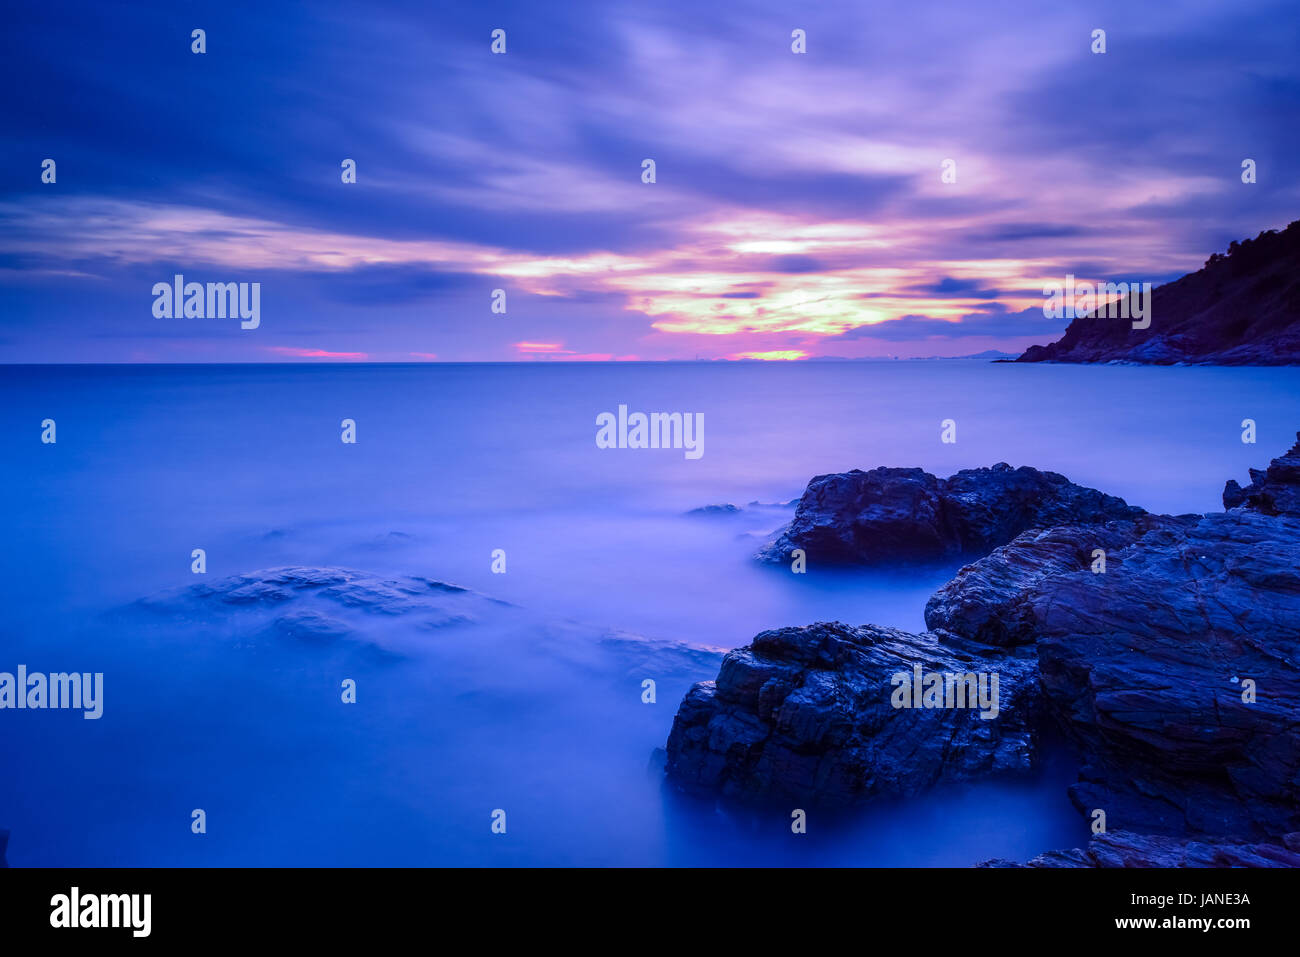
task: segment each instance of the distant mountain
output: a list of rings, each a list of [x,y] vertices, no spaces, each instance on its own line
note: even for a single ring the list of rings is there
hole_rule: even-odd
[[[1084,363],[1118,361],[1154,364],[1282,365],[1300,363],[1300,219],[1282,231],[1268,230],[1254,239],[1231,243],[1226,254],[1214,253],[1201,269],[1151,291],[1149,329],[1133,329],[1131,319],[1088,316],[1074,318],[1060,340],[1047,346],[1031,346],[1017,361],[1024,362],[1047,361]]]
[[[1009,353],[994,349],[990,349],[981,352],[957,357],[963,359],[990,359],[994,360],[1005,359],[1012,359],[1016,358],[1015,353]]]
[[[944,361],[967,360],[1017,360],[1017,354],[991,349],[977,353],[954,356],[939,356],[935,355],[927,356],[908,357],[902,361]]]

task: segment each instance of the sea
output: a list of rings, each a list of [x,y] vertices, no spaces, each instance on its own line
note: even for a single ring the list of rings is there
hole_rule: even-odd
[[[791,831],[792,807],[742,807],[665,788],[660,758],[679,700],[693,682],[715,678],[722,655],[766,629],[834,620],[922,630],[924,602],[957,566],[792,569],[756,563],[753,552],[786,522],[811,477],[858,468],[917,466],[940,475],[1001,462],[1052,470],[1156,512],[1220,511],[1223,485],[1289,448],[1300,425],[1300,369],[1085,366],[940,361],[0,366],[0,671],[102,673],[102,717],[87,720],[79,710],[0,709],[0,818],[11,866],[967,866],[992,858],[1020,859],[1087,842],[1088,822],[1066,796],[1076,770],[1068,745],[1050,746],[1038,771],[832,813],[808,809],[806,834]],[[679,448],[600,448],[597,418],[629,412],[683,413],[702,423],[698,458]],[[247,587],[291,566],[355,583],[333,600],[311,587],[287,604],[261,600]]]

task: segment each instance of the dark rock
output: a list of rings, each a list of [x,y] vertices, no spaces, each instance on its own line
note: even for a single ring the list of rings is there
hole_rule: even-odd
[[[1021,603],[1017,612],[1036,636],[1041,680],[1049,709],[1063,720],[1090,758],[1072,795],[1079,807],[1107,809],[1108,819],[1127,828],[1172,833],[1268,836],[1300,829],[1300,735],[1300,539],[1300,521],[1242,512],[1208,515],[1193,524],[1173,524],[1151,530],[1124,551],[1103,576],[1084,571],[1051,576]],[[1255,681],[1256,701],[1243,702],[1246,678]]]
[[[1029,528],[1133,519],[1146,513],[1118,498],[1070,482],[1060,474],[1001,463],[990,468],[963,470],[944,480],[917,468],[885,468],[818,476],[809,483],[790,525],[757,553],[760,560],[775,563],[787,561],[793,548],[803,549],[810,562],[871,564],[889,561],[931,561],[986,554]]]
[[[829,623],[767,632],[725,657],[718,680],[695,685],[683,701],[668,742],[667,775],[681,787],[744,798],[847,804],[884,794],[912,794],[938,783],[1031,766],[1039,718],[1051,717],[1077,744],[1084,764],[1070,798],[1085,815],[1099,808],[1120,837],[1099,838],[1090,849],[1044,856],[1066,864],[1159,860],[1274,860],[1300,837],[1300,780],[1300,516],[1292,511],[1300,445],[1255,477],[1230,511],[1202,516],[1156,516],[1131,509],[1119,520],[1030,529],[959,572],[926,606],[927,634]],[[886,528],[896,544],[908,529],[1013,528],[1016,518],[987,519],[995,495],[965,500],[968,526],[938,520],[953,486],[917,470],[880,470],[814,480],[791,533],[845,551],[879,544],[859,536],[862,528]],[[890,676],[921,660],[926,672],[1000,672],[1001,714],[987,723],[965,710],[895,710],[890,703]],[[1071,494],[1044,511],[1061,515]],[[889,505],[861,504],[869,495],[883,496]],[[1093,566],[1098,548],[1105,552],[1105,569]],[[967,542],[958,534],[928,542]]]
[[[1110,821],[1132,829],[1173,834],[1213,834],[1268,837],[1300,828],[1300,740],[1295,736],[1300,701],[1300,520],[1241,511],[1197,517],[1146,516],[1134,522],[1030,532],[962,571],[927,604],[926,622],[935,633],[1004,646],[1035,644],[1045,705],[1080,744],[1086,760],[1070,796],[1081,810],[1104,809]],[[1106,572],[1093,573],[1091,553],[1098,546],[1106,551]],[[1255,702],[1243,701],[1246,678],[1255,681]]]
[[[1194,363],[1233,365],[1272,365],[1300,363],[1300,224],[1297,220],[1281,232],[1265,231],[1255,239],[1231,244],[1228,255],[1214,254],[1202,269],[1151,291],[1148,329],[1133,329],[1131,319],[1086,316],[1074,318],[1061,339],[1051,345],[1030,347],[1017,361],[1096,362],[1116,361],[1157,364]]]
[[[1226,483],[1223,495],[1224,507],[1229,510],[1241,508],[1269,515],[1287,515],[1300,517],[1300,433],[1296,433],[1298,442],[1283,456],[1273,459],[1265,471],[1250,469],[1251,483],[1244,489],[1236,482],[1231,480]]]
[[[1080,868],[1119,868],[1142,867],[1179,868],[1192,867],[1222,868],[1241,867],[1300,867],[1300,854],[1294,849],[1277,843],[1242,843],[1209,839],[1196,840],[1123,831],[1111,831],[1092,837],[1087,848],[1047,852],[1022,864],[999,859],[982,863],[981,867]]]
[[[1027,599],[1053,577],[1068,572],[1090,571],[1098,561],[1097,550],[1104,552],[1105,568],[1110,569],[1122,561],[1121,551],[1153,528],[1199,520],[1199,516],[1177,517],[1145,515],[1136,520],[1029,530],[983,559],[962,569],[930,598],[924,611],[927,628],[942,635],[956,635],[988,645],[1008,647],[1035,643],[1037,635]]]
[[[1198,517],[1146,516],[1133,522],[1029,532],[961,572],[926,605],[926,624],[937,633],[1000,646],[1035,645],[1046,706],[1080,744],[1086,760],[1071,798],[1086,813],[1098,807],[1126,828],[1165,833],[1271,836],[1300,828],[1296,781],[1300,780],[1300,742],[1295,735],[1300,697],[1300,521],[1243,511]],[[1094,548],[1106,551],[1106,571],[1098,575],[1091,568]],[[1256,701],[1243,702],[1244,679],[1256,682]]]
[[[1033,658],[938,642],[933,635],[918,635],[878,626],[851,627],[838,622],[763,632],[749,646],[726,654],[716,681],[696,684],[683,699],[668,740],[667,772],[671,781],[686,791],[713,792],[748,801],[788,800],[824,806],[848,805],[876,795],[913,795],[939,783],[1031,768],[1035,755],[1036,676]],[[891,702],[895,673],[911,674],[916,663],[927,673],[996,673],[998,715],[986,719],[974,708],[895,708]]]

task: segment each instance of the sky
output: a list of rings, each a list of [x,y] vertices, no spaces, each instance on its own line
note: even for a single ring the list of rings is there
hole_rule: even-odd
[[[1044,283],[1079,279],[1164,282],[1195,269],[1229,243],[1300,218],[1300,5],[1289,2],[794,2],[335,3],[95,3],[10,5],[0,46],[0,362],[537,361],[957,356],[1053,341],[1066,322],[1043,317]],[[186,281],[260,283],[260,321],[155,316],[154,285]],[[1256,161],[1257,183],[1241,183],[1244,158]],[[192,30],[205,30],[206,53],[192,53]],[[1105,29],[1106,52],[1093,54],[1093,30]],[[343,183],[343,160],[355,160],[356,182]],[[505,53],[491,52],[495,29],[505,30]],[[505,290],[505,314],[492,311],[494,289]],[[806,53],[793,52],[792,31],[804,30]],[[55,182],[42,182],[44,160],[55,160]],[[655,182],[643,182],[643,160],[654,159]]]

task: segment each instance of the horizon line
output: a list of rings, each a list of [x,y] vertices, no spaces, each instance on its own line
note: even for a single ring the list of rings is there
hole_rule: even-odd
[[[907,357],[901,356],[857,357],[811,357],[795,360],[737,359],[718,358],[714,359],[560,360],[439,360],[417,361],[389,360],[323,360],[275,361],[247,360],[176,362],[172,361],[97,361],[19,362],[0,361],[0,368],[68,366],[254,366],[335,367],[385,365],[404,366],[465,365],[508,365],[531,366],[566,365],[582,366],[605,365],[654,364],[791,365],[813,362],[841,362],[845,363],[947,361],[996,361],[1001,358],[1014,358],[1022,353],[1000,353],[996,355],[930,356]]]

